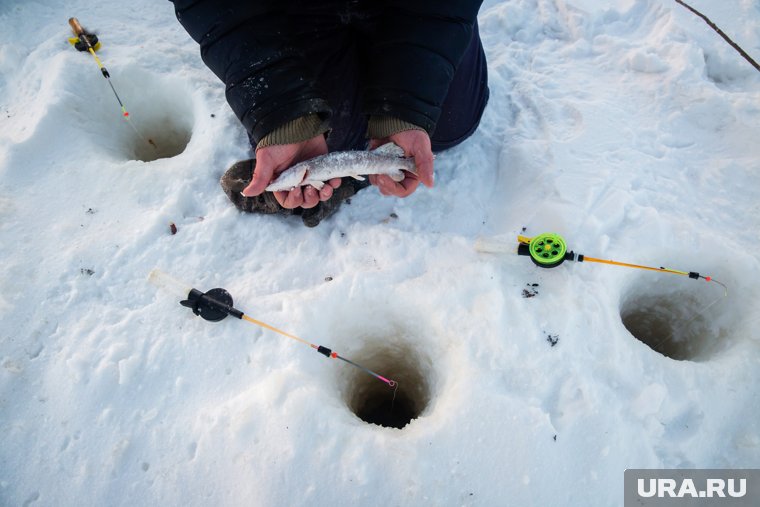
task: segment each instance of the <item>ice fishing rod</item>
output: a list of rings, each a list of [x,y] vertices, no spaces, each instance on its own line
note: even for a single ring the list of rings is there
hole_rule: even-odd
[[[393,388],[397,388],[398,382],[386,378],[367,368],[340,355],[329,348],[311,343],[299,337],[281,330],[264,322],[254,319],[243,312],[233,307],[233,299],[229,292],[222,288],[215,288],[205,292],[191,287],[179,281],[155,268],[149,275],[148,280],[158,287],[167,290],[184,299],[179,301],[180,305],[191,309],[194,314],[210,322],[218,322],[229,316],[243,320],[269,330],[306,345],[328,358],[339,359],[369,374]]]
[[[534,237],[518,236],[518,255],[529,256],[535,265],[544,268],[554,268],[566,261],[589,262],[667,273],[683,276],[687,276],[692,279],[716,283],[722,286],[727,294],[727,287],[722,283],[709,276],[703,276],[696,272],[690,271],[683,271],[662,267],[653,267],[610,260],[599,259],[568,251],[566,242],[560,235],[553,233],[544,233]]]
[[[110,86],[114,95],[118,102],[122,112],[122,115],[138,136],[144,141],[150,144],[155,148],[158,148],[153,141],[142,136],[130,120],[130,115],[115,89],[110,78],[110,74],[96,54],[101,45],[96,34],[86,32],[79,22],[77,18],[72,17],[68,20],[75,37],[68,40],[78,51],[83,52],[87,51],[92,55],[102,74]]]

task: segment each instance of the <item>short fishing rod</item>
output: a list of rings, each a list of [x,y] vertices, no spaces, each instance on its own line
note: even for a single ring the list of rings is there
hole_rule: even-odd
[[[727,286],[710,276],[703,276],[696,272],[678,270],[662,267],[654,267],[609,260],[599,259],[568,251],[566,242],[560,235],[553,233],[545,233],[534,237],[518,236],[518,255],[529,256],[535,265],[544,268],[553,268],[559,266],[565,261],[590,262],[672,274],[688,277],[692,279],[716,283],[722,286],[727,296]]]
[[[122,111],[122,115],[138,136],[144,141],[157,148],[154,142],[142,136],[130,120],[130,115],[114,87],[110,78],[110,74],[96,54],[96,50],[100,48],[100,42],[95,34],[86,32],[79,22],[77,18],[71,17],[68,21],[76,38],[68,39],[76,49],[82,52],[87,51],[92,55],[102,74],[107,81]]]
[[[328,358],[339,359],[369,374],[393,388],[397,388],[398,382],[388,379],[369,369],[340,355],[329,348],[311,343],[299,337],[281,330],[264,322],[255,319],[247,315],[233,306],[233,299],[229,292],[222,288],[215,288],[205,292],[191,287],[179,281],[155,268],[149,275],[148,280],[158,287],[167,290],[184,299],[178,301],[181,305],[192,310],[194,314],[210,322],[218,322],[229,316],[254,324],[306,345]]]

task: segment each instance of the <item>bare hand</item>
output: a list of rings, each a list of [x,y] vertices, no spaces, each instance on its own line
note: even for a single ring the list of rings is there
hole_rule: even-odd
[[[409,130],[396,133],[386,139],[371,139],[370,144],[370,150],[392,141],[404,150],[405,156],[414,158],[418,174],[416,175],[406,172],[404,180],[400,182],[396,182],[387,175],[370,175],[369,180],[373,185],[377,186],[382,194],[388,196],[406,197],[412,194],[421,182],[428,187],[433,187],[434,182],[433,169],[433,163],[434,157],[432,152],[430,139],[426,131],[419,130]]]
[[[262,194],[270,183],[281,173],[296,163],[328,153],[325,137],[321,134],[306,141],[298,143],[283,145],[278,145],[261,148],[256,151],[256,164],[251,183],[242,191],[242,195],[250,197]],[[290,209],[298,207],[307,208],[313,208],[321,201],[327,201],[332,195],[334,189],[339,187],[341,183],[340,177],[327,181],[320,191],[311,186],[297,187],[290,191],[284,191],[274,192],[274,196],[280,205]]]

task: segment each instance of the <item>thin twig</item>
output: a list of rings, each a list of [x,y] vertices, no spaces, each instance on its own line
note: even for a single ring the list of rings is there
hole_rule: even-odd
[[[742,55],[756,70],[760,71],[760,65],[736,43],[730,38],[713,22],[703,14],[681,0],[674,0],[701,18],[728,43]]]

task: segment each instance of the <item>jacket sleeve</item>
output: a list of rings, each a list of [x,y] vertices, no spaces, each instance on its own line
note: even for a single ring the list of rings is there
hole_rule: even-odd
[[[226,84],[226,98],[232,109],[256,143],[270,132],[296,118],[316,112],[324,122],[331,115],[330,107],[317,88],[316,81],[298,50],[289,45],[283,34],[287,32],[288,24],[287,12],[282,6],[284,2],[271,0],[248,2],[232,0],[172,0],[177,18],[193,39],[200,44],[202,61]]]
[[[441,108],[458,65],[471,40],[473,29],[482,0],[395,0],[386,2],[387,6],[375,31],[370,36],[368,73],[363,90],[365,114],[376,116],[392,116],[419,126],[432,135],[441,113]]]

